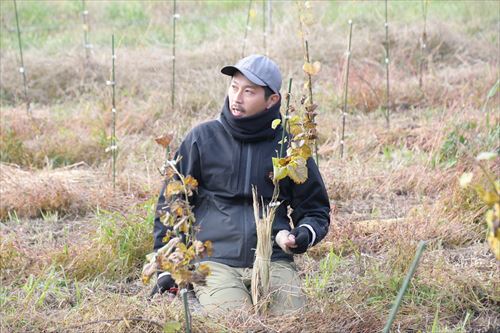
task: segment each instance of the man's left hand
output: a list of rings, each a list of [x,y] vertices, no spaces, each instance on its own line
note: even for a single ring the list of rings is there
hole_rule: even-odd
[[[301,254],[305,252],[308,248],[311,241],[311,237],[312,237],[310,232],[307,228],[303,227],[299,227],[292,230],[285,241],[283,245],[285,245],[290,252],[297,254]]]

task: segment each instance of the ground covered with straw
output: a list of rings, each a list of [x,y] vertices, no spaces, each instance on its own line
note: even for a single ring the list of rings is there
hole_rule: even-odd
[[[172,2],[87,2],[92,48],[88,61],[84,52],[80,2],[29,2],[17,1],[31,114],[26,113],[13,3],[1,1],[0,66],[0,270],[0,331],[11,332],[183,332],[185,326],[181,301],[164,296],[147,299],[152,286],[144,286],[140,280],[141,267],[152,248],[154,205],[162,181],[158,171],[165,155],[153,138],[174,131],[174,149],[190,127],[218,116],[229,81],[219,74],[219,68],[240,58],[248,10],[247,2],[178,2],[175,105],[171,106],[172,42]],[[301,7],[308,21],[304,27],[313,61],[321,61],[322,69],[313,80],[314,101],[318,104],[319,164],[332,204],[331,227],[326,239],[296,260],[308,299],[305,311],[274,318],[238,310],[217,316],[193,306],[193,332],[381,332],[421,239],[429,242],[392,327],[394,332],[497,332],[500,325],[500,265],[486,244],[485,208],[473,190],[459,187],[459,177],[465,172],[474,172],[475,182],[486,183],[474,159],[481,151],[499,152],[500,125],[498,84],[499,62],[499,3],[492,1],[428,2],[426,47],[422,54],[420,41],[424,24],[421,3],[389,1],[391,103],[390,128],[386,127],[383,111],[385,100],[384,2],[313,2]],[[297,103],[306,91],[296,2],[272,2],[272,30],[267,30],[267,53],[279,63],[285,79],[294,78],[293,97]],[[117,179],[113,189],[110,144],[112,118],[110,78],[111,62],[111,33],[116,39]],[[341,114],[349,18],[354,21],[344,157],[340,160]],[[246,47],[248,53],[263,53],[261,5],[254,1]],[[500,162],[498,157],[485,165],[499,178]],[[422,86],[418,85],[422,62]]]

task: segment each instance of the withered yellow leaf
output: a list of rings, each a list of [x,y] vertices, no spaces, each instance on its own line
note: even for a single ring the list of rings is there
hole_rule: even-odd
[[[185,177],[184,181],[186,185],[187,186],[191,189],[194,189],[198,187],[198,182],[195,178],[190,175],[189,175]]]
[[[305,182],[307,180],[308,176],[308,172],[306,164],[306,160],[301,157],[296,157],[298,158],[294,158],[292,162],[287,166],[287,171],[288,175],[296,184],[300,184]]]
[[[272,160],[273,168],[273,177],[275,181],[278,181],[285,178],[287,175],[287,167],[286,169],[287,159],[285,158],[274,158],[273,156]]]
[[[180,193],[183,192],[184,188],[181,182],[177,181],[176,181],[169,183],[167,186],[165,193],[167,197],[171,197],[172,196]]]
[[[319,61],[315,61],[314,63],[305,62],[303,66],[303,71],[312,76],[318,74],[321,68],[321,64]]]

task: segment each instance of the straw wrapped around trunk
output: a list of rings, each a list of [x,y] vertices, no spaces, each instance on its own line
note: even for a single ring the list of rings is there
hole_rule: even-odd
[[[272,226],[274,219],[276,208],[267,206],[262,201],[260,206],[256,188],[252,187],[254,215],[256,226],[257,236],[256,257],[253,265],[251,286],[252,300],[257,313],[263,313],[267,311],[270,299],[269,298],[270,274],[270,266],[272,251],[272,239],[271,241]],[[260,214],[262,210],[262,219]]]

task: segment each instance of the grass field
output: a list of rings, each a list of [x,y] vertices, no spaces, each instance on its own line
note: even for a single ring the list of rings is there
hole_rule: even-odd
[[[93,47],[88,64],[85,55],[80,1],[17,1],[25,67],[32,117],[26,113],[13,2],[3,0],[0,4],[0,200],[0,326],[2,332],[154,332],[183,330],[184,321],[181,301],[164,298],[146,299],[152,286],[144,286],[139,279],[145,255],[151,251],[154,204],[162,181],[157,169],[165,156],[152,139],[167,132],[175,132],[174,146],[178,145],[186,132],[196,124],[219,116],[228,81],[218,70],[241,57],[248,1],[178,1],[175,104],[171,107],[173,2],[143,1],[86,1],[90,23],[89,40]],[[296,259],[309,301],[304,313],[271,318],[236,311],[220,317],[193,313],[194,332],[378,332],[382,329],[421,239],[429,242],[394,323],[393,332],[498,332],[500,325],[500,265],[486,243],[485,207],[472,190],[459,187],[461,173],[474,172],[475,182],[486,183],[474,157],[484,151],[500,152],[499,36],[500,4],[495,1],[433,1],[428,1],[426,49],[422,54],[419,43],[424,25],[421,1],[388,1],[392,122],[387,129],[383,112],[385,104],[384,1],[310,1],[310,8],[301,7],[312,60],[321,62],[322,69],[312,82],[318,110],[320,167],[332,203],[331,226],[326,240]],[[272,1],[272,30],[267,33],[267,52],[280,66],[285,80],[293,76],[295,102],[306,92],[297,3],[290,1]],[[116,192],[112,187],[110,141],[112,116],[110,81],[112,32],[116,39],[116,84],[118,156]],[[344,159],[339,159],[344,70],[349,18],[354,21]],[[263,53],[262,2],[254,1],[246,47],[247,53]],[[499,178],[500,157],[484,165]],[[419,87],[419,67],[423,60],[422,87]]]

